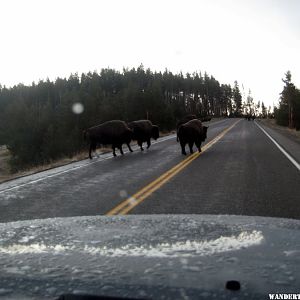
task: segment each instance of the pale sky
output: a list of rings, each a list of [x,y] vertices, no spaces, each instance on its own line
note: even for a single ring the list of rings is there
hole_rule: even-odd
[[[300,0],[163,0],[37,0],[0,0],[0,23],[1,33],[0,56],[0,84],[8,87],[20,83],[29,84],[48,77],[53,81],[57,77],[67,77],[72,73],[81,73],[109,67],[121,70],[125,67],[138,67],[141,63],[147,68],[161,72],[166,68],[174,72],[183,72],[206,71],[222,83],[233,84],[234,80],[238,81],[242,90],[243,83],[246,96],[250,87],[255,101],[263,101],[267,105],[276,104],[283,87],[282,79],[287,70],[291,70],[293,83],[300,89]]]

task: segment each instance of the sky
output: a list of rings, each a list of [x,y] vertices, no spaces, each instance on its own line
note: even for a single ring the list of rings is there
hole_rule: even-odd
[[[1,33],[0,56],[0,84],[9,87],[19,83],[29,85],[42,79],[54,80],[58,77],[69,77],[70,73],[96,71],[109,67],[117,69],[137,67],[141,64],[154,71],[163,71],[167,69],[173,72],[206,72],[214,77],[221,83],[233,84],[236,79],[239,83],[242,94],[246,97],[250,88],[254,101],[262,101],[267,105],[276,105],[283,87],[282,79],[287,70],[291,71],[293,83],[300,89],[300,0],[108,0],[0,0],[1,14],[0,23]]]

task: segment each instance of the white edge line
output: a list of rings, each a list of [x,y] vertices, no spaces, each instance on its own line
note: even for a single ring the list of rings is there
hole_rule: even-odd
[[[80,168],[86,167],[96,163],[102,162],[102,161],[114,158],[113,156],[108,156],[110,157],[105,157],[101,158],[101,157],[95,161],[91,162],[78,166],[70,167],[72,168],[63,171],[59,171],[55,173],[48,175],[44,176],[44,177],[33,180],[17,185],[0,190],[0,194],[16,189],[20,188],[27,185],[36,183],[37,182],[66,173],[76,170]],[[158,141],[151,142],[154,144],[160,143],[166,141],[170,139],[176,138],[176,133],[171,135],[169,136],[160,138]],[[211,125],[217,124],[227,120],[226,118],[225,120],[221,120],[211,123]],[[138,150],[138,146],[133,146],[134,150]],[[129,152],[128,150],[125,150],[124,153],[125,154]],[[43,171],[41,172],[47,172],[47,170]],[[30,174],[32,175],[27,175],[30,176],[35,174]]]
[[[299,172],[300,170],[300,164],[288,153],[277,143],[275,139],[270,136],[260,125],[259,126],[255,120],[255,123],[270,139],[279,149],[290,161],[298,170]]]

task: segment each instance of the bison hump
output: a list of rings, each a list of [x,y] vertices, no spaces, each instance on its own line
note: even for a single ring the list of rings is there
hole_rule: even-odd
[[[191,120],[181,126],[189,127],[197,129],[201,129],[202,131],[202,125],[201,121],[197,119],[192,119],[194,120]]]
[[[152,129],[152,122],[148,120],[136,120],[138,121],[134,121],[130,123],[129,122],[129,127],[134,130],[149,131],[149,133]]]
[[[112,121],[108,121],[101,124],[100,125],[89,128],[89,131],[90,135],[95,136],[118,136],[129,130],[129,129],[125,122],[120,120],[110,120]]]

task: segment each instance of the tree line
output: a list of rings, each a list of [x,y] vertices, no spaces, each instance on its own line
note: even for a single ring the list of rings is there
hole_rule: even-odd
[[[290,128],[296,128],[296,130],[300,130],[300,90],[292,83],[291,78],[291,72],[287,71],[285,74],[285,78],[281,80],[284,82],[284,86],[280,99],[279,106],[274,109],[274,113],[277,124],[284,126],[288,126]]]
[[[82,130],[115,118],[129,122],[138,119],[149,119],[164,131],[174,130],[177,121],[187,114],[194,114],[199,117],[212,116],[241,116],[243,108],[239,84],[235,81],[233,88],[228,84],[220,84],[218,80],[206,73],[196,72],[192,74],[174,74],[167,70],[163,72],[155,72],[145,68],[141,65],[137,68],[127,69],[120,71],[108,68],[97,72],[79,74],[71,74],[69,78],[58,78],[54,81],[42,80],[28,86],[21,84],[8,88],[0,86],[0,145],[7,145],[12,157],[10,163],[13,171],[27,167],[44,163],[65,156],[71,156],[85,148],[86,145],[82,137]],[[73,113],[72,108],[75,103],[81,103],[84,109],[82,113]]]

